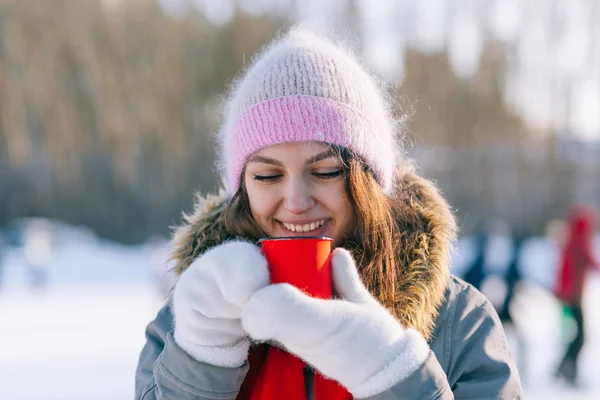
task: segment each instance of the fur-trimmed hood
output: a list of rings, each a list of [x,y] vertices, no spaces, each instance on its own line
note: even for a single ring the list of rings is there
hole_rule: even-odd
[[[398,285],[398,295],[395,303],[390,310],[404,326],[416,329],[429,339],[433,331],[438,309],[443,300],[450,273],[451,252],[456,235],[456,226],[455,219],[446,202],[432,183],[416,174],[412,162],[398,167],[394,199],[394,213],[401,230],[400,245],[396,250],[397,259],[403,269]],[[217,195],[201,196],[197,194],[193,214],[184,215],[185,224],[175,229],[171,246],[175,274],[179,275],[189,266],[194,259],[207,250],[234,237],[225,227],[224,216],[228,200],[223,192]]]

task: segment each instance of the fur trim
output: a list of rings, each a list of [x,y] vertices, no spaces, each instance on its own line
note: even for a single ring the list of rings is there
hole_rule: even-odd
[[[224,191],[220,190],[217,195],[208,195],[204,197],[199,193],[196,192],[194,210],[191,214],[183,214],[184,224],[175,228],[171,242],[171,251],[170,260],[174,262],[173,271],[177,277],[192,263],[194,259],[209,249],[216,246],[221,243],[232,238],[232,236],[225,228],[224,216],[226,207],[229,199]]]
[[[450,276],[451,254],[457,233],[457,228],[455,218],[449,206],[433,183],[417,175],[413,162],[408,162],[398,167],[397,175],[394,211],[401,232],[400,245],[396,250],[396,256],[400,264],[405,266],[398,285],[398,296],[393,305],[387,305],[403,326],[417,330],[429,341],[435,326],[435,319],[438,314],[438,309],[444,299],[445,292]]]
[[[394,191],[394,213],[401,233],[400,244],[396,250],[396,256],[401,265],[405,265],[399,284],[397,297],[392,305],[386,305],[404,327],[418,330],[427,340],[431,338],[439,308],[444,298],[444,294],[450,275],[451,254],[457,231],[455,219],[448,205],[432,182],[417,175],[413,162],[408,162],[398,167]],[[207,250],[234,237],[225,229],[224,214],[229,199],[222,190],[218,195],[211,195],[204,197],[197,195],[193,213],[188,215],[184,214],[184,224],[175,229],[171,246],[172,250],[171,258],[174,262],[174,272],[178,276],[189,266],[194,259]]]

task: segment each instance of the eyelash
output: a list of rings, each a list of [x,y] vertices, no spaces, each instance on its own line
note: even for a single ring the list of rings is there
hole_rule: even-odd
[[[326,180],[335,178],[342,175],[343,171],[344,170],[340,169],[335,171],[324,173],[313,173],[314,176],[320,179]]]
[[[342,175],[343,171],[344,170],[340,169],[335,171],[324,173],[318,173],[314,172],[312,175],[321,180],[328,180],[336,178]],[[283,176],[281,174],[275,175],[263,176],[255,174],[253,179],[260,182],[274,182]]]
[[[266,176],[254,175],[254,177],[253,179],[260,182],[272,182],[281,177],[281,175],[274,175]]]

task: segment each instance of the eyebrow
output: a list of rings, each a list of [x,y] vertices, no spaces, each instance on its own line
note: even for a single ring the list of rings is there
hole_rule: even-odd
[[[330,148],[318,154],[317,154],[310,158],[309,159],[306,163],[307,165],[312,164],[331,157],[338,156],[338,151],[332,148]]]
[[[339,155],[335,149],[328,149],[311,157],[307,160],[306,165],[312,164],[331,157]],[[252,163],[250,162],[262,163],[282,167],[284,166],[282,162],[278,160],[258,155],[255,155],[247,162]]]
[[[277,160],[270,158],[258,155],[254,155],[248,162],[251,163],[255,162],[257,163],[261,163],[273,165],[283,167],[283,163]]]

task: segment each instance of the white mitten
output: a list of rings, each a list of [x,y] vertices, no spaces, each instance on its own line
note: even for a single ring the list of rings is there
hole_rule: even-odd
[[[243,313],[243,326],[253,339],[261,341],[274,340],[318,370],[324,375],[339,382],[357,398],[363,398],[383,392],[407,377],[424,363],[429,353],[429,348],[424,338],[415,330],[403,328],[391,314],[372,297],[361,281],[351,255],[345,249],[336,249],[332,257],[332,272],[335,290],[345,300],[328,300],[311,298],[289,284],[272,285],[258,291],[247,303]]]
[[[175,321],[174,338],[177,344],[196,360],[223,367],[240,367],[247,358],[250,342],[241,326],[241,318],[244,305],[255,292],[269,284],[269,274],[266,260],[257,246],[246,242],[227,242],[208,251],[195,260],[181,275],[175,287],[171,305]]]

